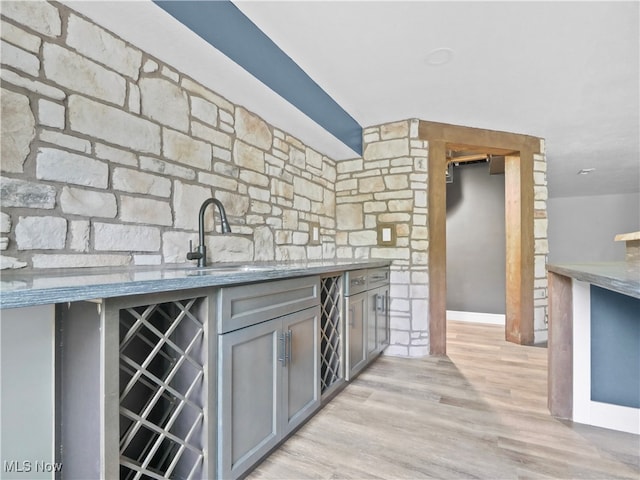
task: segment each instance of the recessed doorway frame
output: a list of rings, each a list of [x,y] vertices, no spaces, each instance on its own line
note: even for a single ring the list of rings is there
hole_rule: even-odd
[[[429,146],[428,169],[429,173],[427,182],[429,243],[428,260],[429,282],[429,323],[430,355],[446,355],[446,171],[448,151],[472,151],[505,157],[505,211],[506,245],[505,340],[530,346],[534,341],[534,182],[533,175],[534,155],[541,151],[541,139],[533,136],[432,122],[419,121],[418,138],[427,141]]]

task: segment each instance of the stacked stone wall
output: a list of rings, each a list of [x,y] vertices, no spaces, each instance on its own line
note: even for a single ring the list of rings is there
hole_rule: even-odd
[[[534,338],[536,343],[547,341],[548,313],[548,288],[546,266],[549,251],[548,236],[548,225],[547,206],[548,194],[546,173],[547,167],[544,141],[541,140],[540,153],[534,155],[534,240],[535,244],[534,257]]]
[[[428,317],[428,232],[427,183],[428,143],[418,139],[418,120],[410,120],[369,127],[364,130],[364,157],[337,164],[336,201],[337,224],[336,251],[338,258],[370,258],[392,260],[390,293],[391,327],[390,347],[385,352],[390,355],[421,356],[429,354]],[[378,243],[377,228],[379,224],[390,224],[394,226],[397,237],[395,246],[385,246]]]
[[[176,263],[185,262],[190,240],[197,246],[198,210],[203,200],[214,195],[225,205],[234,234],[219,235],[219,226],[214,226],[214,208],[207,212],[207,246],[213,261],[312,259],[335,258],[335,162],[249,112],[109,32],[65,6],[44,1],[24,2],[3,1],[0,6],[2,82],[1,244],[3,268],[37,268]],[[320,223],[321,244],[309,244],[310,223]]]
[[[239,105],[233,104],[211,90],[62,5],[43,1],[1,1],[1,103],[0,256],[2,268],[37,268],[185,263],[189,242],[197,245],[198,209],[203,200],[214,195],[225,204],[234,234],[215,234],[213,210],[207,216],[207,247],[214,261],[374,258],[392,260],[391,291],[391,345],[386,352],[393,355],[421,356],[429,353],[428,312],[428,252],[429,244],[427,192],[428,143],[418,138],[418,120],[394,122],[364,129],[364,157],[336,163]],[[543,149],[534,158],[535,210],[535,281],[534,298],[536,341],[546,339],[547,285],[545,266],[548,253],[546,163]],[[378,244],[377,225],[393,224],[398,238],[394,247]],[[310,224],[320,224],[321,244],[309,242]]]

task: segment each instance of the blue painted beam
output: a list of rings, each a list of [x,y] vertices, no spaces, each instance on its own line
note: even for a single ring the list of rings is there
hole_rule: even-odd
[[[267,36],[230,1],[164,0],[153,0],[156,4],[243,68],[275,92],[288,101],[359,155],[362,155],[362,127]]]

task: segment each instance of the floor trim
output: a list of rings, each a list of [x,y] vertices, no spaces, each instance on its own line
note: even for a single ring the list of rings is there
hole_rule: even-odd
[[[497,325],[505,325],[505,314],[496,314],[476,312],[470,312],[447,310],[446,312],[447,316],[447,320],[452,320],[470,323],[479,323]]]

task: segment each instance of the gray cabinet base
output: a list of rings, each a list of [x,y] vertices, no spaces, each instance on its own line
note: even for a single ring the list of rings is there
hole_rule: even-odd
[[[295,429],[300,425],[320,406],[319,347],[319,306],[308,309],[228,333],[219,336],[219,374],[218,435],[219,441],[218,460],[219,478],[234,479],[243,476]]]

